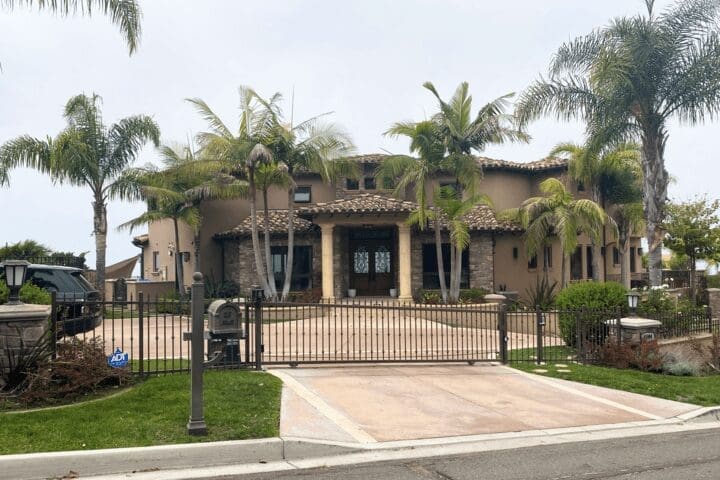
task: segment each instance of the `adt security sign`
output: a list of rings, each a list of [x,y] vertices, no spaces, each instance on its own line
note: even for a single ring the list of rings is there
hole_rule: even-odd
[[[129,353],[123,353],[119,347],[118,347],[112,355],[108,356],[108,366],[115,368],[121,368],[127,366],[129,359]]]

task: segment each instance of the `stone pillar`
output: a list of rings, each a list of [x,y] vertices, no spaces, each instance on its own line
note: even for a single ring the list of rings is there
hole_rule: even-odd
[[[334,225],[330,224],[321,224],[321,246],[322,264],[321,268],[322,274],[322,294],[323,300],[330,301],[334,301],[334,252],[333,237]]]
[[[21,305],[0,305],[0,358],[4,359],[11,355],[17,355],[23,350],[29,350],[42,340],[49,328],[49,318],[52,307],[44,305],[19,304]]]
[[[412,257],[411,246],[410,226],[402,222],[398,224],[398,246],[399,268],[398,273],[399,301],[403,303],[412,303],[411,279],[412,279],[411,273],[412,267],[411,261]]]
[[[711,310],[711,314],[713,318],[718,318],[720,315],[720,289],[716,288],[707,288],[708,296],[708,305]]]

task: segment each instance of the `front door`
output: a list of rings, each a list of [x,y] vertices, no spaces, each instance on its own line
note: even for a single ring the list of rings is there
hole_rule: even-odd
[[[393,229],[369,230],[350,230],[350,288],[354,288],[359,296],[389,296],[389,290],[393,287]]]

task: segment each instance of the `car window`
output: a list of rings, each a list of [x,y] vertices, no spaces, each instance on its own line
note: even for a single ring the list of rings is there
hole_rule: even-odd
[[[72,277],[82,286],[84,290],[89,290],[94,291],[95,287],[80,273],[82,272],[71,272]]]
[[[36,270],[29,270],[29,279],[36,285],[49,291],[62,292],[84,292],[86,288],[83,288],[82,284],[66,271],[58,270],[42,269]]]

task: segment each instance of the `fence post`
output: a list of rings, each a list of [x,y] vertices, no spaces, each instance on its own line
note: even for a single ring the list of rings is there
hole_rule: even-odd
[[[245,333],[246,331],[245,338],[245,364],[248,365],[250,364],[250,335],[249,304],[246,298],[244,305],[244,311]]]
[[[622,310],[619,306],[617,309],[616,316],[616,327],[617,343],[618,349],[620,349],[622,345]]]
[[[582,317],[582,309],[575,311],[576,321],[576,359],[579,363],[582,353],[582,335],[581,331]]]
[[[500,353],[501,361],[504,365],[508,363],[508,348],[507,325],[507,307],[504,303],[499,305],[498,310],[498,326],[500,345]]]
[[[58,339],[57,334],[57,316],[58,312],[57,297],[57,293],[53,290],[51,293],[51,305],[50,330],[52,350],[51,355],[51,359],[54,360],[57,358],[57,343]]]
[[[262,304],[264,292],[258,285],[252,285],[252,296],[255,312],[254,318],[255,322],[255,370],[262,370],[262,351],[263,347],[262,342]]]
[[[543,312],[538,305],[536,308],[536,333],[537,343],[536,362],[539,366],[544,362],[543,354],[543,337],[544,323]]]
[[[204,288],[203,275],[199,272],[194,272],[191,294],[191,307],[192,319],[190,337],[191,335],[191,394],[190,417],[186,427],[189,435],[207,435],[207,429],[203,412],[203,384],[204,356],[203,334],[204,324]]]
[[[139,344],[139,374],[142,375],[144,374],[144,325],[143,296],[143,292],[138,292],[138,318],[139,334],[138,338]],[[132,317],[131,320],[132,323]]]
[[[712,313],[712,309],[708,304],[707,309],[708,331],[711,335],[713,332],[713,328]]]

